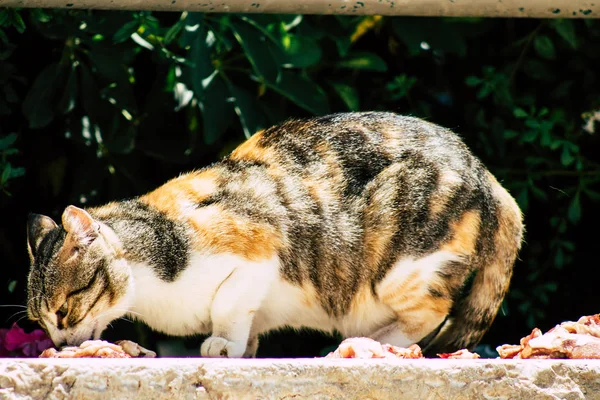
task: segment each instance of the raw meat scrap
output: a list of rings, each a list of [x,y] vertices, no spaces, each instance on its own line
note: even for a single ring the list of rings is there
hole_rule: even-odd
[[[501,359],[553,359],[558,358],[581,359],[600,359],[600,314],[588,316],[583,316],[577,322],[567,321],[557,325],[544,334],[537,328],[533,330],[531,334],[521,339],[520,345],[505,345],[496,347]]]
[[[330,352],[325,358],[359,358],[363,359],[378,358],[411,358],[409,359],[423,358],[420,347],[414,344],[407,348],[403,348],[386,344],[382,344],[372,339],[364,337],[352,337],[344,340],[334,352]]]
[[[447,359],[476,359],[480,358],[479,354],[470,352],[470,351],[466,349],[462,349],[452,353],[445,353],[437,354],[440,358]]]
[[[79,346],[68,346],[58,350],[54,348],[50,348],[43,351],[39,358],[121,358],[144,357],[155,357],[156,353],[142,347],[136,343],[129,341],[119,341],[114,344],[103,340],[89,340],[84,342]]]

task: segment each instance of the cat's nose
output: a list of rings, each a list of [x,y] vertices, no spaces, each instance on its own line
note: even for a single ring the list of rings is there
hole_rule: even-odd
[[[66,340],[62,339],[61,340],[53,341],[54,344],[56,348],[60,348],[66,345],[67,344]]]

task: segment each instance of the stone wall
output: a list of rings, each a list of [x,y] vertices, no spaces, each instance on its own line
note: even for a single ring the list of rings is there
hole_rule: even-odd
[[[283,399],[300,398],[323,399],[525,399],[600,399],[600,360],[446,360],[436,359],[414,360],[302,359],[266,359],[242,360],[187,358],[158,358],[151,359],[0,359],[0,399],[153,399]]]

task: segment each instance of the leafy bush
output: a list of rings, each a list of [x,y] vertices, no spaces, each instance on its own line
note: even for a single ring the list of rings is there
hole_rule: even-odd
[[[144,193],[182,171],[207,165],[231,150],[254,132],[287,118],[353,110],[388,110],[415,115],[454,129],[517,199],[526,216],[527,240],[516,269],[512,287],[501,314],[484,343],[514,342],[533,326],[548,327],[562,320],[597,311],[589,301],[595,299],[594,288],[578,278],[588,273],[585,255],[594,249],[592,236],[582,233],[597,226],[600,171],[594,121],[599,118],[600,23],[595,20],[559,20],[318,16],[285,15],[172,13],[0,9],[0,111],[2,135],[0,139],[0,188],[13,196],[0,197],[3,208],[13,210],[0,234],[8,264],[18,266],[6,273],[12,289],[5,298],[23,305],[27,258],[23,250],[25,215],[31,211],[58,216],[66,204],[91,205]],[[312,355],[314,350],[302,350],[298,344],[292,352]],[[271,355],[284,351],[271,344]]]

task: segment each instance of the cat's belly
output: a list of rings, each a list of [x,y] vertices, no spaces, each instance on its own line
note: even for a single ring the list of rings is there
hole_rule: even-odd
[[[320,304],[313,288],[308,285],[302,288],[283,280],[278,280],[273,285],[255,318],[255,325],[259,333],[281,328],[288,327],[299,329],[304,328],[310,328],[330,333],[338,330],[344,337],[357,336],[367,336],[373,333],[383,326],[389,324],[394,318],[393,310],[372,297],[369,290],[365,288],[364,292],[359,292],[351,309],[343,316],[330,316]]]

